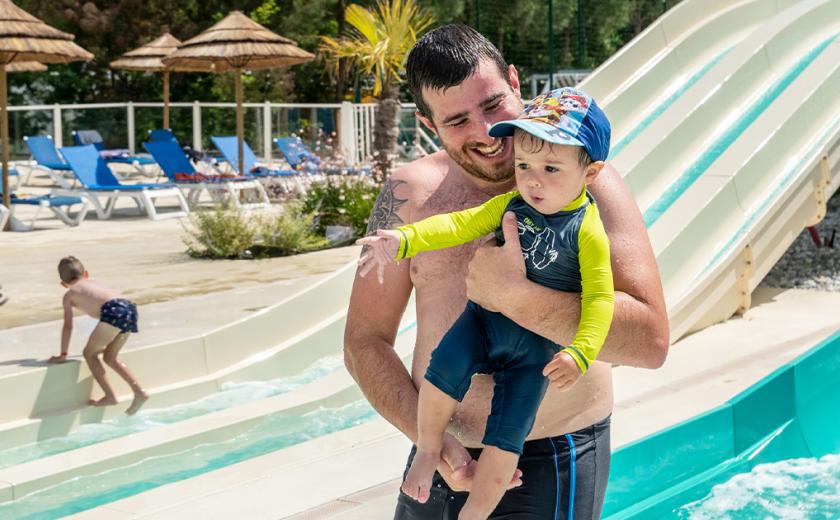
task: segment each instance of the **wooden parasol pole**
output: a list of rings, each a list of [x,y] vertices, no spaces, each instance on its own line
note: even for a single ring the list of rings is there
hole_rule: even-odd
[[[244,175],[248,172],[244,172],[244,124],[243,101],[243,90],[241,76],[242,69],[234,68],[235,80],[236,113],[236,122],[238,149],[238,165],[240,175]]]
[[[170,129],[169,114],[169,71],[164,69],[163,76],[163,101],[164,105],[163,110],[163,129]]]
[[[3,204],[10,209],[9,172],[9,146],[8,123],[7,88],[7,74],[5,61],[0,62],[0,139],[2,142],[2,174]]]

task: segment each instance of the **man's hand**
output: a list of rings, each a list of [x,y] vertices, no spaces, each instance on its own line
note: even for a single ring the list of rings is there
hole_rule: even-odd
[[[363,253],[358,263],[359,267],[359,275],[363,278],[375,265],[378,269],[377,270],[378,279],[380,284],[384,283],[384,271],[386,265],[396,263],[395,259],[399,248],[400,240],[400,236],[396,231],[379,229],[376,236],[365,237],[357,240],[356,244],[368,247]]]
[[[502,247],[496,247],[495,238],[488,240],[476,253],[470,264],[466,283],[468,298],[488,310],[496,312],[503,307],[505,288],[525,280],[525,266],[520,245],[518,229],[515,216],[512,212],[506,212],[503,218],[502,227],[505,243]]]
[[[441,453],[442,460],[437,469],[439,473],[453,491],[462,492],[470,492],[474,475],[476,462],[469,453],[455,437],[448,433],[444,433],[443,440],[443,445]],[[506,489],[522,486],[522,471],[517,468]]]
[[[554,357],[544,368],[543,373],[549,380],[551,385],[555,387],[558,391],[565,391],[572,387],[582,375],[578,366],[570,354],[564,351],[559,351]]]

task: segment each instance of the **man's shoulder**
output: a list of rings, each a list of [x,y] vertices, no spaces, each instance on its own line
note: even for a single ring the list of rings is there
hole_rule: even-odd
[[[425,156],[403,165],[392,172],[388,180],[397,184],[404,185],[404,189],[410,190],[412,193],[416,190],[436,186],[443,180],[449,167],[449,160],[447,154],[443,151]]]
[[[406,164],[394,170],[383,185],[376,206],[388,206],[384,209],[390,208],[394,214],[399,214],[400,218],[399,224],[410,222],[415,209],[424,206],[430,194],[434,193],[443,181],[449,168],[448,157],[444,152],[437,152]]]

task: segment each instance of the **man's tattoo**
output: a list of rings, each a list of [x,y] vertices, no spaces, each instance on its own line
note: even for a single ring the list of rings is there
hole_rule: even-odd
[[[384,184],[375,202],[370,215],[366,232],[366,236],[374,235],[378,229],[392,229],[404,223],[397,212],[407,201],[407,199],[400,199],[395,196],[394,192],[397,186],[401,184],[405,184],[405,181],[388,179]]]
[[[369,218],[366,232],[366,236],[370,236],[375,235],[377,230],[382,229],[392,229],[404,223],[404,222],[397,212],[408,200],[395,197],[395,188],[401,184],[405,184],[405,181],[389,179],[385,182],[374,204]],[[368,246],[364,246],[362,253],[367,252]]]

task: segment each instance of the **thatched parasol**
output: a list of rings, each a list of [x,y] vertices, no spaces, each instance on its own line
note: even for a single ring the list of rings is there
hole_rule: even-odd
[[[156,39],[137,49],[125,53],[118,59],[110,63],[110,68],[137,71],[163,72],[163,100],[164,104],[163,115],[163,127],[169,129],[169,69],[165,67],[161,60],[173,52],[182,42],[167,32]]]
[[[3,172],[2,176],[3,204],[7,207],[11,206],[8,179],[9,138],[8,133],[7,93],[6,65],[16,63],[35,61],[46,63],[61,63],[78,60],[90,60],[94,56],[73,42],[74,36],[52,28],[15,5],[9,0],[0,0],[0,111],[0,138],[2,138],[2,156]]]
[[[25,72],[43,72],[47,70],[47,66],[41,63],[34,61],[30,62],[18,62],[10,64],[6,66],[6,70],[8,73]]]
[[[235,91],[237,110],[238,163],[241,170],[243,163],[243,145],[244,123],[242,104],[243,97],[241,75],[243,69],[259,69],[283,67],[314,60],[314,55],[298,47],[295,41],[275,34],[238,11],[234,11],[221,21],[183,44],[168,57],[163,59],[163,63],[174,70],[203,70],[216,72],[233,71],[235,79]]]

